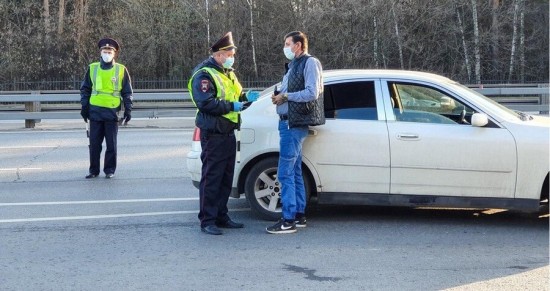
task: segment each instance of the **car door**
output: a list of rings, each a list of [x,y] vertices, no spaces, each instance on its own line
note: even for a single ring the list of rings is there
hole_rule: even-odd
[[[321,191],[327,192],[389,193],[390,171],[390,162],[388,137],[383,106],[376,106],[382,104],[380,82],[376,80],[354,80],[352,81],[325,83],[324,92],[324,97],[326,124],[320,126],[312,127],[314,134],[309,136],[304,145],[304,157],[312,162],[319,176]]]
[[[514,197],[516,178],[516,148],[514,139],[508,130],[491,121],[486,127],[475,127],[470,125],[471,115],[476,112],[474,104],[467,100],[461,99],[442,87],[436,85],[407,82],[389,81],[382,81],[384,94],[392,98],[393,108],[387,111],[388,117],[388,128],[391,153],[391,194],[487,197]]]

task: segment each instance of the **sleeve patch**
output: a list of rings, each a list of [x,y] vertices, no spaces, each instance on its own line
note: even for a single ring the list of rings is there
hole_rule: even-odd
[[[205,93],[210,89],[210,81],[208,80],[201,80],[201,90],[204,94]]]

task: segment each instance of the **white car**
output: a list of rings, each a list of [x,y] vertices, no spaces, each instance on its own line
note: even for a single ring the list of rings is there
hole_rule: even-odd
[[[428,207],[494,208],[536,212],[548,203],[550,161],[549,152],[550,118],[515,112],[456,82],[441,76],[422,72],[391,70],[333,70],[324,72],[324,100],[326,125],[311,127],[303,149],[303,173],[308,197],[320,204],[344,204]],[[263,219],[277,219],[281,217],[280,185],[277,179],[277,168],[279,147],[278,116],[270,98],[274,87],[262,91],[259,99],[242,113],[240,162],[236,163],[232,197],[239,197],[245,193],[251,206]],[[187,156],[187,166],[194,184],[198,185],[201,170],[199,138],[196,131],[191,151]]]

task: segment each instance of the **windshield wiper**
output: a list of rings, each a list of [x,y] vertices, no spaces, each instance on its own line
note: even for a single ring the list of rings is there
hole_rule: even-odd
[[[519,115],[520,119],[520,120],[525,121],[532,120],[533,118],[532,116],[523,112],[519,111],[516,110],[515,112]]]

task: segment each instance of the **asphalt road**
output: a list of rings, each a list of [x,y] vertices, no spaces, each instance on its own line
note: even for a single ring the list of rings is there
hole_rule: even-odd
[[[466,210],[435,210],[375,207],[310,207],[308,227],[290,235],[268,235],[264,228],[271,223],[257,219],[244,199],[232,199],[229,203],[230,213],[234,220],[245,223],[245,229],[226,231],[223,236],[209,236],[200,232],[197,216],[198,194],[186,173],[185,156],[189,149],[192,130],[176,121],[174,125],[137,126],[119,130],[119,165],[114,179],[109,180],[101,176],[92,180],[84,180],[88,168],[87,140],[81,126],[43,126],[38,130],[0,129],[0,290],[7,290],[369,290],[549,290],[549,218],[534,218],[516,213]]]

